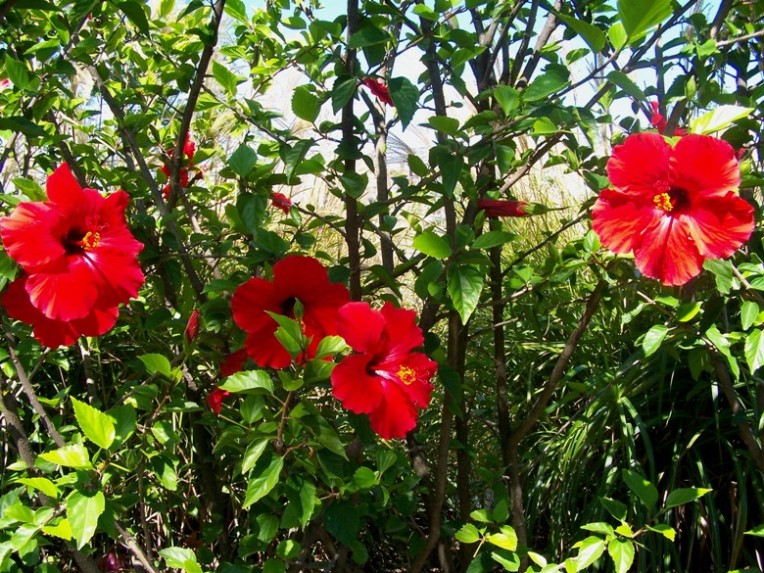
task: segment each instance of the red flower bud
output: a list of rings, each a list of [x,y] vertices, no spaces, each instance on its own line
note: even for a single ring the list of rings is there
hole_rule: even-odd
[[[192,312],[188,320],[185,330],[184,334],[187,341],[189,343],[193,342],[199,334],[200,326],[199,317],[200,319],[200,314],[199,310],[195,308]]]

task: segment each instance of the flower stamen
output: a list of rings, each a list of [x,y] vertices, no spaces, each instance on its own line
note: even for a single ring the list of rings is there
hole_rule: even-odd
[[[653,201],[656,207],[664,211],[665,212],[670,213],[674,208],[670,194],[668,192],[664,192],[654,196]]]
[[[409,367],[402,365],[397,372],[397,376],[401,382],[406,385],[410,385],[416,381],[416,371]]]
[[[88,231],[78,243],[85,251],[90,251],[95,249],[99,245],[101,238],[101,236],[99,232]]]

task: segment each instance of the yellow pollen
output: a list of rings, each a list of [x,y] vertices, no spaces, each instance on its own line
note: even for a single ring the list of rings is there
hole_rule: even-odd
[[[670,212],[673,210],[674,206],[671,201],[669,193],[664,192],[654,196],[653,201],[656,207],[666,212]]]
[[[81,246],[87,251],[95,249],[98,245],[100,243],[101,237],[99,232],[94,232],[88,231],[80,241]]]
[[[416,381],[416,374],[415,370],[409,367],[405,366],[401,366],[397,373],[398,378],[406,385],[410,385]]]

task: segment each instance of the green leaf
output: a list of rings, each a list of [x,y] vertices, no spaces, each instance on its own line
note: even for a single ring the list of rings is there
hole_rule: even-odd
[[[361,466],[354,472],[352,480],[356,491],[370,489],[375,486],[378,485],[379,481],[374,471],[365,466]]]
[[[487,537],[487,541],[496,546],[511,551],[516,551],[518,544],[518,539],[514,530],[508,526],[502,526],[500,533],[490,534]]]
[[[291,105],[293,113],[299,118],[311,123],[315,122],[320,112],[321,106],[321,100],[315,94],[311,92],[307,86],[300,86],[294,89]]]
[[[735,378],[738,378],[740,374],[739,366],[736,359],[732,355],[730,351],[730,344],[725,335],[721,333],[716,325],[713,325],[706,330],[705,334],[714,346],[726,359]]]
[[[300,518],[300,522],[303,527],[307,524],[311,517],[317,501],[319,501],[316,492],[316,487],[310,482],[306,481],[301,486],[299,494],[302,511]]]
[[[322,339],[317,348],[315,358],[321,358],[346,351],[349,347],[342,337],[334,335],[335,336],[328,336]]]
[[[224,10],[226,14],[243,24],[247,25],[249,22],[246,11],[246,4],[241,0],[227,0]]]
[[[140,355],[139,358],[145,366],[149,374],[154,374],[158,373],[168,378],[172,378],[172,368],[169,360],[163,355],[155,353]]]
[[[616,573],[627,573],[633,563],[635,555],[635,548],[633,542],[629,540],[622,540],[615,538],[608,543],[608,553],[614,562]]]
[[[666,337],[670,329],[664,325],[655,325],[646,333],[642,343],[642,348],[646,357],[651,355],[657,351]]]
[[[448,292],[454,307],[461,317],[462,324],[466,324],[469,318],[477,307],[483,287],[484,281],[484,273],[474,266],[464,265],[458,265],[449,267],[447,272]]]
[[[628,38],[622,22],[617,22],[608,29],[607,35],[611,43],[616,50],[622,49],[625,45]]]
[[[329,532],[337,539],[345,545],[353,545],[360,529],[360,521],[359,510],[347,501],[342,501],[331,504],[326,510],[325,515],[324,524]]]
[[[511,117],[518,108],[520,103],[520,92],[512,87],[502,85],[494,87],[494,96],[502,109],[502,110],[506,116]]]
[[[662,535],[667,539],[672,542],[675,540],[676,535],[676,531],[670,526],[666,524],[660,524],[653,526],[646,526],[650,530],[656,532]]]
[[[38,137],[45,136],[46,134],[45,130],[37,124],[22,116],[8,116],[6,117],[0,117],[0,130],[8,130],[22,133],[27,136],[32,137]]]
[[[764,524],[757,526],[750,530],[745,532],[744,534],[746,535],[750,535],[758,537],[764,537]]]
[[[32,478],[22,478],[17,480],[17,482],[33,488],[39,491],[50,498],[56,499],[60,496],[60,491],[54,483],[47,478],[39,477],[34,477]]]
[[[71,529],[72,536],[77,542],[77,548],[81,549],[88,543],[95,533],[100,515],[104,512],[105,506],[105,498],[102,492],[98,491],[91,495],[86,495],[78,491],[74,491],[67,500],[67,516]]]
[[[753,375],[764,363],[764,337],[762,337],[762,331],[758,329],[751,332],[746,338],[745,343],[745,358],[750,371]]]
[[[614,535],[614,531],[613,527],[609,524],[605,522],[595,522],[593,523],[589,523],[581,526],[581,529],[592,532],[601,534],[606,537],[612,536]]]
[[[279,481],[281,471],[283,467],[283,458],[276,456],[271,460],[269,465],[260,472],[255,472],[255,477],[249,480],[245,497],[242,507],[244,510],[270,493]]]
[[[516,238],[516,234],[502,231],[491,231],[486,233],[485,233],[476,238],[472,245],[472,248],[477,250],[491,248],[505,244],[510,242]]]
[[[576,563],[577,571],[581,571],[596,561],[603,553],[606,547],[606,541],[594,536],[590,536],[583,540],[579,545],[579,552],[576,558]]]
[[[546,69],[546,71],[534,80],[526,89],[523,93],[525,101],[535,101],[547,98],[560,90],[568,84],[569,74],[568,70],[563,66],[550,64]]]
[[[677,507],[696,500],[713,490],[706,488],[680,488],[673,491],[668,495],[665,506],[667,508]]]
[[[677,314],[676,314],[678,322],[688,322],[694,318],[699,312],[702,308],[702,304],[699,302],[689,302],[689,301],[681,304],[677,310]]]
[[[463,526],[455,533],[454,537],[462,543],[469,544],[475,543],[479,541],[480,537],[480,533],[476,527],[472,524],[468,523]]]
[[[624,73],[615,69],[607,75],[608,80],[620,88],[626,93],[632,97],[640,101],[644,101],[648,98],[640,87],[635,83]]]
[[[742,304],[741,311],[741,323],[743,330],[749,330],[757,320],[760,310],[758,304],[753,301],[746,301]]]
[[[459,134],[459,120],[457,119],[445,116],[439,116],[431,116],[428,120],[429,125],[435,129],[446,134],[455,136]]]
[[[491,558],[500,564],[501,564],[505,571],[514,572],[519,571],[520,565],[520,559],[518,555],[514,553],[504,554],[497,552],[491,552]]]
[[[752,108],[730,105],[722,105],[706,113],[692,121],[690,125],[691,133],[708,134],[716,132],[726,128],[736,121],[747,117],[755,110]]]
[[[23,90],[31,87],[32,77],[25,64],[21,61],[14,59],[6,51],[4,65],[8,78],[16,88]]]
[[[49,525],[42,528],[43,533],[50,535],[69,541],[72,539],[72,532],[70,523],[68,519],[63,518],[55,525]]]
[[[387,42],[390,37],[389,34],[380,28],[372,25],[364,25],[355,33],[352,36],[348,42],[348,47],[352,49],[356,49]]]
[[[149,23],[142,4],[131,0],[118,3],[117,5],[120,9],[142,34],[148,36],[149,34]]]
[[[232,72],[224,65],[213,59],[212,64],[212,75],[222,88],[226,91],[229,96],[233,96],[236,94],[239,81],[239,77],[234,73]]]
[[[237,148],[230,156],[227,163],[232,170],[243,179],[246,179],[255,167],[257,163],[257,153],[249,147],[246,143],[242,143]]]
[[[436,259],[442,259],[447,258],[452,254],[452,250],[447,240],[433,231],[427,230],[416,237],[413,242],[413,248],[424,254],[432,257]]]
[[[542,117],[535,121],[532,127],[532,135],[548,135],[557,133],[560,130],[557,124],[547,117]]]
[[[436,154],[437,162],[441,175],[444,193],[448,198],[452,197],[460,176],[464,163],[463,157],[458,154],[455,155],[442,149],[438,149]]]
[[[404,131],[413,118],[418,106],[419,90],[407,77],[394,77],[389,80],[388,85],[389,92],[401,120],[402,128]]]
[[[114,421],[112,417],[71,396],[71,400],[78,425],[87,439],[102,448],[107,449],[112,445],[116,436]]]
[[[255,440],[249,445],[242,458],[242,474],[247,474],[255,465],[267,448],[267,447],[270,442],[270,438],[261,438]]]
[[[654,485],[632,470],[626,469],[622,469],[622,476],[626,484],[629,488],[648,509],[652,508],[657,502],[659,495],[657,489]]]
[[[88,468],[92,467],[90,463],[87,450],[80,444],[71,444],[53,451],[43,453],[38,457],[50,462],[64,467],[79,468]]]
[[[273,394],[273,383],[271,378],[265,371],[259,370],[248,370],[250,371],[239,372],[227,377],[224,384],[219,387],[233,393],[239,393],[244,392],[257,394],[262,393]]]
[[[673,11],[671,4],[671,0],[618,0],[618,9],[619,17],[632,44],[651,28],[659,24],[671,15]]]
[[[22,177],[16,177],[11,180],[16,187],[16,188],[33,201],[47,201],[47,196],[45,192],[35,180]]]
[[[355,77],[340,76],[336,79],[331,92],[331,96],[332,106],[334,113],[338,113],[356,93],[358,82]]]
[[[593,52],[601,52],[605,46],[606,40],[605,33],[598,27],[594,25],[560,13],[558,17],[563,21],[574,31],[581,36]]]
[[[187,573],[204,573],[198,562],[193,550],[187,548],[173,547],[169,547],[159,551],[160,556],[164,558],[167,566],[170,567],[180,569]]]

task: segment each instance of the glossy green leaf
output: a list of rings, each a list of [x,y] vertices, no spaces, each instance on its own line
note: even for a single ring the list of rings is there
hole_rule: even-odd
[[[642,37],[649,29],[661,23],[672,14],[673,10],[670,0],[618,0],[618,13],[625,31],[632,43]]]
[[[686,504],[696,500],[713,490],[706,488],[680,488],[670,492],[665,503],[666,508],[670,508]]]
[[[240,177],[245,179],[250,174],[257,164],[257,154],[245,143],[241,143],[228,159],[228,166]]]
[[[669,328],[664,325],[654,325],[645,335],[642,344],[642,348],[646,357],[651,355],[658,350],[669,332]]]
[[[78,425],[87,439],[102,448],[107,449],[111,446],[114,441],[116,434],[114,421],[110,416],[71,396],[71,400]]]
[[[40,477],[34,477],[30,478],[22,478],[17,480],[17,482],[33,488],[39,491],[50,498],[56,499],[60,496],[60,491],[56,485],[53,482],[46,478]]]
[[[332,106],[334,113],[339,113],[339,112],[355,94],[358,85],[358,81],[355,77],[339,76],[333,86],[331,93]]]
[[[747,331],[754,325],[757,320],[760,310],[759,305],[753,301],[744,301],[741,307],[741,325],[743,330]]]
[[[167,566],[173,568],[180,569],[186,573],[204,573],[198,562],[193,550],[187,548],[173,547],[169,547],[159,551],[160,556],[164,558]]]
[[[248,474],[249,472],[255,465],[267,448],[271,440],[270,438],[261,438],[253,441],[247,448],[242,458],[242,474]]]
[[[41,453],[39,457],[52,463],[65,467],[78,468],[82,469],[91,467],[87,450],[80,444],[71,444],[50,452]]]
[[[745,356],[748,367],[751,373],[755,373],[760,368],[764,365],[764,338],[760,329],[756,329],[747,335],[745,342]]]
[[[635,555],[635,547],[633,542],[629,540],[621,540],[616,538],[610,540],[607,547],[608,553],[613,561],[616,573],[627,573],[633,563]]]
[[[271,378],[265,371],[259,370],[250,370],[236,373],[226,378],[225,383],[219,387],[233,393],[262,393],[273,394],[273,383]]]
[[[105,506],[105,498],[103,492],[99,491],[89,495],[76,491],[71,494],[66,503],[67,517],[71,529],[72,537],[76,540],[78,549],[80,549],[88,543],[95,533],[100,515],[104,512]]]
[[[579,545],[579,552],[576,558],[576,562],[577,570],[580,571],[592,564],[602,555],[605,550],[606,546],[605,540],[594,536],[590,536],[583,540]]]
[[[424,254],[432,257],[436,259],[442,259],[447,258],[452,254],[452,250],[447,240],[443,237],[431,231],[427,230],[416,237],[413,242],[413,248]]]
[[[478,304],[483,287],[485,277],[483,272],[475,267],[467,265],[456,265],[448,268],[447,274],[448,292],[455,309],[460,315],[462,323],[465,325],[476,308]]]
[[[691,133],[708,134],[723,130],[728,127],[736,121],[747,117],[755,110],[752,108],[731,105],[722,105],[708,112],[693,120],[690,125]]]
[[[627,94],[639,101],[646,101],[647,97],[641,88],[624,73],[618,70],[614,70],[607,74],[608,80],[623,90]]]
[[[389,92],[401,121],[401,126],[404,131],[412,119],[418,107],[419,90],[407,77],[394,77],[389,80],[388,85]]]
[[[155,353],[140,355],[139,358],[145,366],[149,374],[160,374],[168,378],[172,378],[172,368],[169,360],[163,355]]]
[[[564,22],[581,37],[594,52],[601,52],[605,46],[606,38],[605,33],[600,28],[593,24],[562,14],[558,17]]]
[[[292,98],[291,105],[293,113],[299,118],[311,123],[315,122],[320,112],[321,106],[321,100],[305,86],[298,86],[294,91]]]
[[[498,102],[503,111],[506,116],[511,117],[518,108],[520,103],[520,92],[511,86],[499,85],[494,88],[494,96]]]
[[[670,541],[674,542],[676,535],[676,531],[670,526],[666,524],[658,524],[654,526],[646,526],[649,530],[660,534]]]
[[[622,469],[622,476],[626,484],[629,488],[648,509],[653,508],[657,501],[659,496],[657,489],[654,485],[632,470],[626,469]]]
[[[560,65],[550,65],[547,68],[545,72],[532,81],[523,93],[523,96],[526,101],[537,101],[551,96],[562,89],[568,84],[569,74],[568,70]]]
[[[472,524],[468,523],[463,526],[455,533],[454,537],[462,543],[469,544],[475,543],[480,540],[481,535],[477,528]]]
[[[502,231],[489,231],[476,238],[472,245],[472,249],[484,249],[496,247],[510,242],[516,238],[516,234]]]
[[[144,9],[144,4],[130,0],[117,3],[119,8],[143,35],[149,36],[149,22]]]
[[[271,460],[268,466],[259,471],[255,471],[253,476],[248,480],[248,484],[242,509],[247,508],[270,493],[279,482],[280,474],[283,467],[283,457],[275,456]]]

